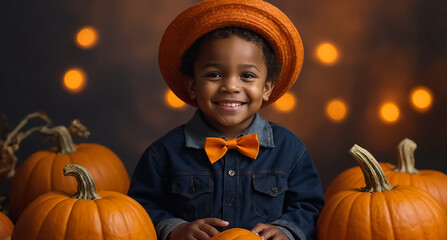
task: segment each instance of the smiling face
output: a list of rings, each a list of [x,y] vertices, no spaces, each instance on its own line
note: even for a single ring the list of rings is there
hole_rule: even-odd
[[[236,36],[227,38],[215,39],[202,42],[198,55],[193,67],[194,77],[189,80],[188,87],[191,98],[196,100],[197,106],[204,113],[209,124],[217,131],[229,138],[234,137],[249,127],[255,115],[261,108],[263,101],[267,100],[273,88],[273,81],[266,81],[267,77],[267,67],[265,63],[263,52],[261,47],[253,43]]]

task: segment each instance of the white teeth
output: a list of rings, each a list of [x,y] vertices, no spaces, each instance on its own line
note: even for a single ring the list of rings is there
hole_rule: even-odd
[[[219,105],[227,107],[232,107],[241,106],[241,104],[239,103],[222,103]]]

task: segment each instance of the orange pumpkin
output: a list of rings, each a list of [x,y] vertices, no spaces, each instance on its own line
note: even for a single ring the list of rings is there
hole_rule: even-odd
[[[12,239],[19,240],[27,240],[31,239],[40,240],[56,239],[91,240],[110,240],[139,239],[156,240],[156,233],[152,222],[149,216],[143,207],[130,197],[121,193],[110,191],[102,191],[96,192],[95,184],[89,172],[83,166],[72,164],[74,165],[67,165],[63,170],[65,175],[70,175],[75,177],[78,183],[78,191],[72,196],[69,194],[61,192],[50,192],[42,195],[33,201],[24,211],[17,221],[12,235]]]
[[[447,209],[447,175],[441,172],[433,170],[416,170],[415,165],[414,152],[417,146],[415,142],[407,138],[399,143],[397,147],[397,156],[398,154],[397,166],[387,163],[381,163],[380,165],[384,171],[387,178],[391,185],[409,185],[423,189],[431,194]],[[330,199],[337,192],[353,188],[359,188],[365,185],[360,167],[353,167],[343,172],[334,179],[326,190],[325,195],[326,200]]]
[[[256,234],[248,230],[240,228],[233,228],[224,231],[212,237],[211,240],[258,240],[263,239],[260,237]]]
[[[431,194],[440,202],[443,207],[447,210],[447,175],[439,171],[431,170],[417,170],[415,167],[415,163],[414,152],[417,147],[416,143],[409,139],[405,139],[400,142],[397,148],[398,150],[398,156],[397,167],[388,172],[386,176],[392,185],[409,185],[420,188]]]
[[[0,239],[4,239],[12,235],[12,234],[14,227],[13,223],[12,222],[6,215],[1,212],[0,213]]]
[[[359,166],[356,166],[343,171],[333,180],[327,188],[324,194],[326,201],[330,199],[334,195],[339,192],[344,190],[353,189],[364,187],[365,183],[364,181],[364,177],[361,170]],[[395,165],[388,163],[380,163],[381,167],[385,173],[385,174],[395,167]]]
[[[369,152],[356,145],[349,151],[360,166],[367,186],[361,189],[353,189],[339,192],[327,201],[320,214],[317,223],[318,240],[326,240],[330,239],[345,240],[359,239],[366,240],[413,239],[447,239],[447,214],[439,202],[430,194],[419,188],[406,185],[392,187],[387,180],[383,171],[378,163]]]
[[[127,172],[122,162],[117,155],[107,148],[99,144],[87,143],[76,145],[73,144],[72,139],[66,127],[62,126],[58,126],[50,129],[46,128],[42,131],[47,134],[55,134],[59,142],[59,146],[46,150],[37,152],[33,154],[28,158],[16,169],[16,173],[12,180],[10,193],[11,209],[11,219],[16,220],[26,206],[39,196],[44,193],[52,191],[63,191],[72,194],[76,192],[76,181],[72,178],[65,178],[62,169],[67,164],[79,164],[87,168],[92,175],[97,185],[98,190],[108,190],[126,193],[130,184],[130,180]]]

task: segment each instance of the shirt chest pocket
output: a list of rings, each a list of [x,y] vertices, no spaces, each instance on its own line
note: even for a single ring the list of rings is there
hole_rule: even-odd
[[[287,183],[287,177],[285,174],[275,173],[263,173],[259,174],[252,174],[254,192],[253,197],[253,210],[256,214],[269,220],[273,220],[279,218],[282,214],[284,202],[285,192],[288,188]]]
[[[175,175],[172,180],[172,191],[173,195],[171,207],[175,216],[189,221],[206,217],[210,214],[213,202],[212,196],[213,188],[213,181],[211,176],[207,175]]]

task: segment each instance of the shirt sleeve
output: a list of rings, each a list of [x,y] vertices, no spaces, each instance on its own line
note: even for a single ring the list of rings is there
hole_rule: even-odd
[[[280,226],[281,225],[276,225],[278,228],[279,229],[287,236],[289,240],[295,240],[295,239],[290,231],[285,228]],[[273,225],[275,225],[274,223]]]
[[[292,233],[295,239],[307,240],[312,239],[316,239],[316,222],[319,214],[324,204],[324,197],[319,176],[307,148],[303,147],[303,149],[298,156],[294,166],[293,165],[288,180],[288,190],[286,191],[284,211],[280,219],[274,221],[272,224],[283,227]]]
[[[180,218],[171,218],[169,219],[164,220],[157,225],[156,229],[157,235],[157,239],[160,240],[167,240],[169,235],[175,228],[181,224],[188,222]]]
[[[168,186],[168,176],[164,174],[166,167],[163,161],[160,161],[156,151],[150,146],[143,154],[138,163],[132,176],[131,183],[129,188],[128,195],[134,199],[143,206],[151,218],[157,232],[158,239],[162,240],[166,239],[171,231],[180,224],[187,221],[175,217],[167,211],[164,205],[167,204],[166,199],[168,199],[168,189],[165,188]]]

